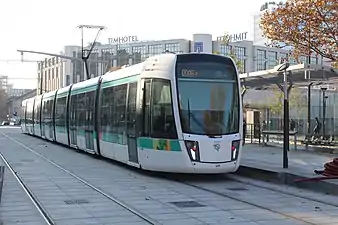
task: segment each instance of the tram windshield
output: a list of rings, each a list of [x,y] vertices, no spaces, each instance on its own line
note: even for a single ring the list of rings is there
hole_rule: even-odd
[[[239,94],[236,70],[231,60],[220,56],[196,54],[197,55],[180,55],[183,59],[178,57],[176,68],[178,87],[179,105],[182,128],[183,132],[192,134],[207,135],[211,137],[235,133],[239,133]]]

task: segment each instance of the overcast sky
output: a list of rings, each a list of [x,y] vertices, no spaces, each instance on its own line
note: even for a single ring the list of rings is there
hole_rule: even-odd
[[[109,0],[97,0],[93,1],[85,0],[13,0],[7,1],[3,0],[1,4],[0,21],[0,42],[2,46],[0,53],[0,60],[14,59],[21,60],[21,55],[15,50],[20,49],[46,52],[59,54],[65,45],[80,45],[80,32],[76,27],[81,24],[103,25],[109,28],[100,35],[99,42],[108,43],[108,37],[114,37],[128,35],[137,35],[139,40],[156,40],[176,38],[184,38],[191,39],[193,33],[209,33],[216,37],[227,31],[231,33],[249,32],[249,36],[251,40],[253,25],[253,14],[258,11],[265,0],[244,0],[240,1],[210,0],[205,1],[179,0],[164,1],[146,0],[115,1]],[[14,88],[36,88],[37,79],[18,80],[13,78],[37,78],[37,63],[8,62],[0,61],[0,75],[7,75],[11,78],[9,82],[14,84]],[[24,60],[39,60],[45,56],[30,54],[24,54]],[[85,43],[93,41],[95,34],[85,30]]]

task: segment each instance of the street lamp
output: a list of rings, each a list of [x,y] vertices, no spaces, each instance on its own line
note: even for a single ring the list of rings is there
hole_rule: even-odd
[[[288,168],[288,157],[287,153],[289,149],[289,111],[288,92],[288,87],[287,74],[286,70],[289,68],[290,64],[289,62],[285,62],[275,67],[278,72],[282,72],[283,70],[284,76],[284,116],[283,114],[284,120],[284,132],[283,151],[283,168]]]

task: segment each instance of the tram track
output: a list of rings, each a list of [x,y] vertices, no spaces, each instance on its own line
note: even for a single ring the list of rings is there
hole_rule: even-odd
[[[337,207],[338,209],[338,203],[335,204],[335,203],[325,201],[317,198],[313,198],[299,194],[295,194],[288,191],[286,191],[279,189],[274,188],[261,185],[255,184],[249,181],[244,181],[240,178],[238,178],[233,175],[229,175],[228,174],[227,179],[231,180],[235,182],[241,183],[245,185],[247,185],[258,188],[263,189],[270,191],[287,195],[292,196],[297,198],[301,198],[306,200],[315,202],[328,205],[330,206]]]
[[[188,182],[183,179],[178,179],[168,178],[166,175],[165,178],[179,183],[185,185],[213,194],[245,204],[252,206],[256,208],[268,211],[277,215],[280,215],[286,218],[290,219],[307,224],[318,224],[318,223],[310,221],[306,219],[297,217],[284,212],[278,211],[278,209],[273,209],[261,205],[260,202],[254,202],[243,199],[241,197],[237,198],[232,192],[232,194],[222,193],[216,190],[211,190],[209,185],[206,187],[201,186],[192,182]],[[329,205],[334,207],[338,207],[338,205],[316,200],[317,199],[308,198],[295,194],[289,193],[286,191],[283,192],[272,188],[265,187],[260,185],[254,184],[244,181],[245,182],[235,179],[233,179],[230,174],[230,179],[227,174],[226,176],[220,176],[224,178],[226,177],[229,180],[242,184],[247,185],[258,188],[276,192],[277,193],[281,193],[287,195],[304,199],[320,203]],[[10,139],[32,153],[38,156],[44,160],[52,164],[59,169],[60,169],[73,177],[79,181],[83,183],[83,181],[87,183],[85,180],[69,171],[65,167],[61,166],[50,159],[41,154],[34,150],[28,147],[22,143],[7,135],[3,134],[6,137]],[[135,215],[139,216],[133,212],[140,213],[129,206],[125,204],[121,201],[113,196],[111,196],[99,189],[98,190],[122,203],[125,207],[121,206],[124,208],[126,207],[130,208]],[[145,215],[146,219],[141,218],[149,224],[162,224],[149,218]],[[93,189],[91,186],[95,187],[89,183],[89,187]],[[75,177],[81,178],[81,180],[77,179]],[[108,196],[102,195],[106,198]],[[197,196],[196,200],[199,200]],[[141,216],[143,216],[142,212]]]
[[[121,200],[107,193],[96,187],[82,178],[73,173],[62,166],[53,161],[39,153],[28,147],[19,141],[18,141],[2,132],[0,133],[7,138],[19,145],[25,149],[46,161],[64,172],[91,189],[125,209],[138,217],[149,224],[154,225],[162,224],[157,221],[149,217],[143,213],[137,210],[125,203]],[[23,181],[18,174],[14,169],[10,162],[6,159],[4,155],[0,152],[0,156],[3,160],[11,172],[15,177],[30,199],[38,210],[41,215],[48,225],[54,225],[56,224],[52,217],[48,213],[46,209],[44,209],[42,205]]]
[[[42,216],[45,222],[49,225],[54,225],[56,224],[52,217],[49,215],[47,211],[42,205],[32,192],[23,181],[22,179],[14,169],[12,166],[2,153],[0,151],[0,156],[2,160],[5,164],[6,166],[18,182],[21,187],[29,198],[38,211],[41,216]]]
[[[233,200],[246,204],[256,207],[261,209],[266,210],[273,213],[278,214],[287,218],[295,220],[308,224],[313,225],[317,225],[317,223],[313,223],[303,219],[293,216],[290,215],[286,213],[280,212],[278,210],[274,210],[270,208],[245,200],[238,198],[235,197],[228,194],[223,193],[206,188],[190,183],[189,183],[182,181],[178,181],[179,183],[184,184],[191,187],[208,192],[213,194],[227,198]]]
[[[276,210],[278,209],[273,209],[269,207],[264,206],[261,204],[252,202],[239,197],[239,198],[229,194],[213,190],[209,188],[204,187],[197,184],[192,183],[181,178],[169,178],[165,176],[166,178],[187,186],[188,186],[204,191],[220,196],[226,198],[246,204],[274,213],[280,215],[289,219],[295,220],[300,222],[312,225],[316,225],[319,223],[309,221],[303,218],[301,218]],[[276,193],[290,196],[313,202],[319,203],[338,208],[338,204],[330,203],[324,201],[306,197],[295,194],[289,193],[285,191],[280,191],[273,188],[270,188],[259,185],[253,184],[249,182],[241,181],[232,177],[227,177],[227,181],[228,180],[249,186],[266,190],[276,192]]]

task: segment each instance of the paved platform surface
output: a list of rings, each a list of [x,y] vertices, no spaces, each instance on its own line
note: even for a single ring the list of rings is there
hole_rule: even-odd
[[[218,181],[213,184],[202,182],[200,185],[235,197],[239,195],[239,200],[223,197],[219,195],[150,175],[108,160],[97,159],[87,154],[83,154],[70,149],[36,138],[21,134],[19,129],[13,130],[0,131],[0,150],[11,164],[56,222],[56,224],[115,224],[119,225],[132,224],[147,224],[138,217],[125,210],[91,190],[56,167],[50,164],[35,154],[31,153],[28,149],[32,149],[99,188],[108,194],[116,197],[128,205],[145,214],[160,224],[182,224],[186,225],[193,224],[265,225],[338,224],[338,212],[337,207],[296,198],[290,196],[280,195],[276,192],[250,187],[248,191],[238,192],[227,189],[237,187],[241,184],[224,180]],[[196,202],[205,205],[201,207],[177,207],[172,203],[185,201]],[[9,202],[25,199],[19,195],[12,195]],[[9,209],[8,203],[1,206],[4,211],[16,212],[15,208]],[[82,204],[67,204],[66,201],[70,202],[75,200],[81,200]],[[26,222],[16,223],[8,220],[6,225],[19,224],[31,224]],[[35,219],[32,224],[40,224],[37,214]],[[305,221],[317,221],[310,223],[300,221],[294,218],[301,218]],[[27,205],[31,204],[28,199],[24,201]],[[246,202],[255,202],[256,206]],[[15,140],[5,137],[2,133]],[[314,210],[318,207],[324,210]],[[284,216],[277,212],[284,212]],[[20,141],[21,145],[14,141]],[[5,183],[8,189],[7,179]]]
[[[277,146],[273,147],[267,146],[263,147],[257,144],[247,144],[243,146],[243,156],[241,164],[246,167],[259,169],[263,171],[281,173],[286,173],[301,177],[308,178],[316,177],[321,176],[314,173],[314,170],[320,170],[324,169],[324,164],[328,162],[332,161],[332,159],[338,157],[338,154],[328,154],[315,152],[311,151],[299,150],[296,151],[291,149],[288,151],[288,155],[289,167],[285,169],[283,167],[283,149]],[[337,185],[338,190],[338,180],[326,180],[322,182],[334,185]]]
[[[3,188],[2,197],[0,207],[0,225],[15,224],[38,225],[42,225],[46,224],[42,217],[39,213],[37,209],[30,200],[28,196],[24,191],[8,168],[5,168],[5,180]],[[0,158],[0,165],[4,165],[4,163]],[[0,136],[0,142],[2,139]],[[0,147],[0,151],[2,150]]]

